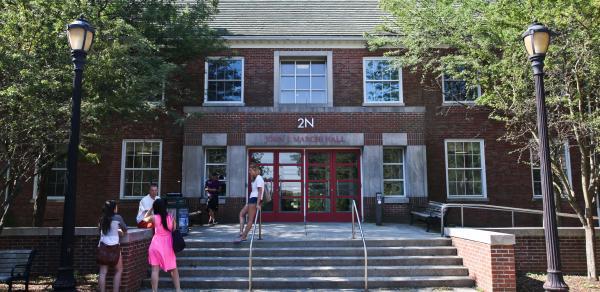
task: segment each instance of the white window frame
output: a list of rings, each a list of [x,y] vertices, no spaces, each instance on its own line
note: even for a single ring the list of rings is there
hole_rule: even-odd
[[[446,179],[446,195],[447,199],[487,199],[487,192],[485,154],[485,144],[483,139],[445,139],[444,142],[445,169]],[[454,142],[458,142],[462,143],[467,142],[478,142],[480,146],[481,164],[482,194],[478,196],[473,195],[471,196],[451,196],[449,190],[448,155],[448,143],[452,143]]]
[[[563,142],[563,149],[565,157],[565,161],[566,165],[564,167],[566,168],[567,176],[568,179],[570,184],[572,184],[571,162],[570,158],[569,143],[567,142]],[[531,171],[532,194],[533,199],[542,199],[544,195],[537,195],[535,194],[535,190],[534,173],[533,173],[535,169],[539,169],[540,171],[540,179],[541,177],[541,168],[539,164],[536,168],[531,162],[531,168],[530,166]],[[538,154],[531,151],[530,150],[531,160],[529,161],[533,161],[533,159],[534,155],[538,155]]]
[[[45,187],[40,185],[40,175],[38,174],[34,176],[33,186],[33,190],[32,199],[36,200],[38,195],[39,189]],[[50,201],[64,201],[65,197],[66,196],[47,196],[47,200]],[[67,170],[67,168],[58,168],[52,167],[51,170]],[[65,187],[68,187],[68,179],[65,183]],[[36,172],[38,171],[36,166]]]
[[[332,51],[274,51],[274,86],[273,90],[274,98],[273,96],[274,104],[273,102],[275,108],[280,107],[333,107],[333,55]],[[280,84],[280,75],[281,59],[292,59],[295,57],[301,58],[312,57],[326,58],[326,78],[327,84],[326,89],[327,103],[310,103],[294,104],[280,103],[280,93],[281,89]]]
[[[244,105],[245,78],[245,61],[244,57],[237,56],[235,57],[224,57],[212,56],[210,57],[206,57],[205,61],[204,72],[204,101],[203,105],[210,106],[237,106]],[[209,60],[241,60],[242,65],[241,74],[241,97],[240,101],[208,101],[208,81]],[[238,81],[236,80],[221,80],[224,81]],[[216,81],[221,81],[220,79]]]
[[[226,176],[226,180],[218,180],[221,181],[224,185],[225,183],[226,191],[224,195],[226,198],[229,194],[229,184],[228,186],[229,178],[229,154],[226,146],[220,147],[214,146],[210,146],[212,147],[206,147],[204,150],[204,177],[202,182],[202,186],[203,194],[205,194],[204,189],[204,185],[211,175],[207,170],[209,165],[225,165]],[[226,160],[225,164],[221,163],[209,163],[207,158],[208,158],[207,152],[210,150],[214,150],[215,149],[224,150],[225,152]]]
[[[475,86],[477,87],[477,95],[476,99],[474,100],[457,101],[455,100],[446,100],[446,96],[445,83],[447,81],[464,81],[466,80],[456,79],[446,78],[446,74],[442,74],[442,101],[444,105],[455,105],[460,104],[473,105],[475,104],[475,100],[477,99],[481,96],[481,86],[479,85]]]
[[[384,153],[386,149],[394,149],[401,150],[402,152],[402,163],[386,163],[385,161],[381,161],[383,166],[388,165],[402,165],[402,172],[403,174],[402,179],[385,179],[384,176],[382,180],[383,184],[387,181],[401,181],[403,184],[403,195],[385,195],[384,193],[384,197],[389,198],[403,198],[407,196],[406,189],[406,148],[404,147],[399,147],[387,146],[383,148]],[[384,189],[383,185],[382,187],[382,191]],[[383,167],[382,170],[383,172]]]
[[[120,188],[120,199],[125,200],[138,200],[144,197],[144,195],[140,196],[125,196],[124,193],[126,157],[126,147],[127,143],[140,142],[159,142],[159,164],[158,171],[159,169],[158,180],[156,183],[158,186],[158,194],[161,195],[162,168],[163,148],[163,141],[159,139],[124,139],[122,142],[121,165]],[[154,170],[154,168],[150,169],[136,168],[136,170]]]
[[[385,105],[404,106],[403,89],[403,81],[402,68],[398,68],[398,73],[399,81],[398,79],[399,89],[399,99],[397,102],[381,101],[368,101],[367,96],[367,90],[366,67],[367,69],[366,63],[369,61],[392,61],[392,58],[386,57],[363,57],[362,65],[363,69],[363,106],[380,106]],[[396,80],[367,80],[372,81],[391,82]]]

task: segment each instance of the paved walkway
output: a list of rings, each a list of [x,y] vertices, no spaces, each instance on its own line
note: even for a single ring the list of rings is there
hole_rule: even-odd
[[[351,239],[352,233],[352,228],[351,223],[308,223],[305,230],[304,223],[263,223],[262,228],[262,236],[264,240],[286,241],[293,240],[338,240]],[[417,239],[426,238],[434,238],[440,236],[438,232],[426,232],[423,226],[418,225],[398,224],[386,224],[379,226],[372,223],[363,223],[363,230],[365,239],[404,239],[413,238]],[[219,224],[212,226],[192,227],[190,233],[186,238],[191,238],[201,241],[230,241],[235,239],[239,231],[239,224]],[[356,228],[356,239],[360,238],[360,231],[357,223]],[[257,228],[255,237],[258,238],[258,228]]]

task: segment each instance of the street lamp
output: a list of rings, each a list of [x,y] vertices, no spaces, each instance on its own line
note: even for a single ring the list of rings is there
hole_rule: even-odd
[[[546,243],[547,267],[547,279],[543,286],[546,291],[568,291],[569,289],[563,279],[560,260],[558,234],[553,191],[548,136],[547,117],[545,105],[545,96],[543,80],[544,74],[543,68],[545,55],[548,49],[550,41],[550,30],[545,26],[539,23],[533,23],[522,35],[527,52],[532,65],[535,83],[536,102],[537,112],[537,122],[539,141],[539,153],[541,176],[541,187],[543,198],[543,224]]]
[[[67,26],[67,34],[72,53],[74,68],[72,103],[71,132],[68,150],[67,179],[67,187],[65,195],[64,206],[61,250],[60,265],[57,278],[53,285],[54,290],[67,290],[74,291],[76,284],[73,271],[73,247],[75,228],[77,173],[77,163],[79,142],[80,128],[81,87],[83,74],[83,70],[87,53],[91,47],[95,34],[95,30],[86,20],[81,17],[76,20]]]

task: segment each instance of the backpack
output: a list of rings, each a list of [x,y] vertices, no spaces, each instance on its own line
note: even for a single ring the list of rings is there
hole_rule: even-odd
[[[264,203],[268,203],[272,201],[272,182],[266,182],[264,185],[263,201]]]

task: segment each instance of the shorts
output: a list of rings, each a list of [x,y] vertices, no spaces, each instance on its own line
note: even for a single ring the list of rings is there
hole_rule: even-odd
[[[249,199],[247,204],[250,205],[256,205],[258,201],[258,198],[256,197],[253,197],[249,198]]]
[[[218,198],[209,198],[207,202],[207,208],[211,210],[216,211],[218,210]]]

